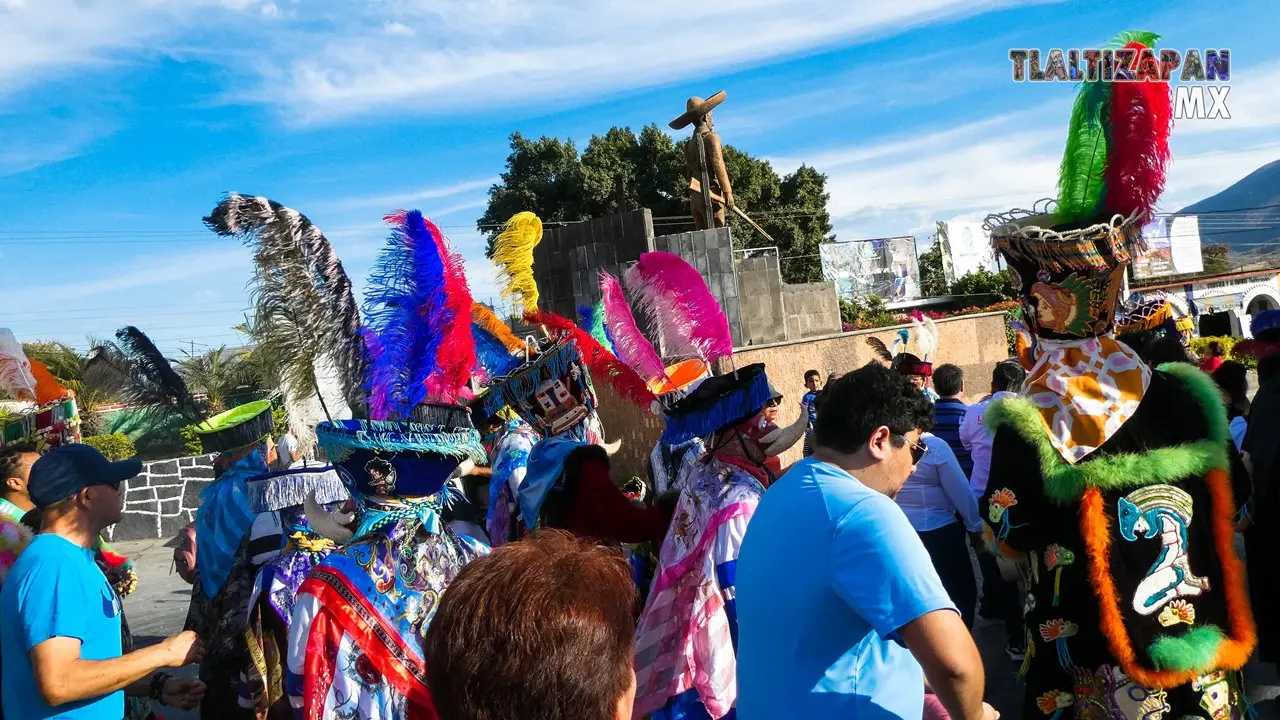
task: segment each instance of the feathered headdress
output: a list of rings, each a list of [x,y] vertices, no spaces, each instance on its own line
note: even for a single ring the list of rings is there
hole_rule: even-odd
[[[368,386],[371,419],[408,418],[412,409],[430,398],[452,404],[459,399],[474,363],[474,342],[470,331],[472,302],[463,277],[460,258],[450,250],[437,227],[416,211],[386,216],[394,229],[371,274],[365,310],[369,325],[365,338],[370,354]]]
[[[652,252],[641,255],[638,262],[625,273],[627,288],[637,297],[637,306],[666,341],[672,343],[667,354],[699,358],[707,363],[732,355],[733,343],[727,319],[701,274],[680,256],[665,252]]]
[[[1081,223],[1093,220],[1104,214],[1135,215],[1139,227],[1153,216],[1156,203],[1164,189],[1170,153],[1168,143],[1173,121],[1172,102],[1168,82],[1160,80],[1160,66],[1153,53],[1142,54],[1143,49],[1153,49],[1159,36],[1150,32],[1128,31],[1111,40],[1111,47],[1135,51],[1138,57],[1136,76],[1124,67],[1100,69],[1100,73],[1116,75],[1115,83],[1102,78],[1084,81],[1073,107],[1067,143],[1060,169],[1057,214],[1059,223]]]
[[[611,353],[617,355],[605,323],[603,300],[592,306],[579,306],[580,325],[585,330],[603,347]]]
[[[524,314],[537,310],[539,295],[532,269],[534,249],[543,237],[542,221],[533,212],[523,211],[511,217],[494,241],[492,261],[499,269],[503,279],[502,296],[518,301]]]
[[[304,448],[310,445],[314,425],[325,419],[348,418],[364,406],[362,380],[367,366],[358,305],[351,282],[327,238],[306,216],[268,199],[231,193],[203,221],[218,235],[239,238],[253,250],[256,271],[251,294],[255,309],[249,331],[258,349],[273,360],[281,372],[283,399],[292,429]]]
[[[511,373],[522,364],[526,351],[525,344],[515,336],[509,328],[486,306],[477,302],[472,302],[471,329],[475,345],[476,363],[490,379],[501,377]]]
[[[647,381],[629,366],[607,350],[588,333],[566,318],[545,311],[536,311],[525,316],[527,322],[542,326],[559,339],[573,339],[593,378],[605,380],[622,397],[645,409],[651,409],[656,398]]]
[[[665,378],[665,366],[650,342],[639,329],[621,285],[615,277],[606,272],[601,272],[600,283],[605,322],[618,357],[648,381],[659,381]]]
[[[204,418],[204,410],[192,395],[183,379],[145,333],[132,325],[117,330],[115,343],[108,342],[96,347],[86,366],[85,380],[117,394],[133,408],[146,412],[166,415],[175,414],[192,424],[201,422]]]
[[[6,328],[0,328],[0,389],[13,399],[34,401],[36,396],[36,380],[32,371],[32,365],[12,331]]]

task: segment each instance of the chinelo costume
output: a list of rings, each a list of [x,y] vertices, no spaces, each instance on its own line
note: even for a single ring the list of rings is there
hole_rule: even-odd
[[[1134,719],[1235,718],[1248,708],[1239,674],[1255,645],[1254,621],[1244,587],[1244,570],[1233,549],[1235,506],[1224,404],[1214,382],[1193,367],[1178,362],[1151,369],[1111,334],[1130,252],[1163,187],[1172,115],[1169,88],[1150,67],[1138,67],[1139,81],[1085,82],[1076,103],[1056,202],[988,218],[987,224],[1021,291],[1025,320],[1038,338],[1037,356],[1019,398],[997,400],[984,417],[994,434],[990,478],[984,501],[990,543],[1006,561],[1018,564],[1027,579],[1024,717]],[[1137,50],[1154,45],[1155,35],[1133,32],[1120,35],[1114,46]]]
[[[807,411],[802,407],[796,422],[784,429],[764,420],[760,413],[773,395],[763,365],[752,365],[715,377],[664,363],[642,335],[607,275],[602,281],[606,326],[618,354],[646,380],[657,399],[650,404],[667,419],[660,445],[674,448],[704,438],[705,448],[670,484],[679,494],[637,630],[636,659],[637,688],[634,715],[656,718],[732,718],[736,699],[736,615],[734,603],[734,569],[743,536],[765,486],[773,479],[764,462],[800,442],[808,423]],[[731,360],[733,345],[726,318],[699,273],[675,254],[647,252],[626,274],[627,285],[672,360],[696,360],[706,369],[718,360]]]
[[[295,594],[289,625],[284,686],[297,716],[304,718],[435,718],[422,653],[423,636],[445,588],[467,562],[488,550],[486,543],[454,533],[442,519],[449,481],[485,458],[466,406],[476,355],[470,326],[472,304],[461,257],[451,249],[437,227],[415,210],[388,215],[392,235],[370,278],[363,324],[351,293],[351,284],[322,234],[303,215],[265,199],[231,195],[215,210],[210,222],[220,233],[247,237],[255,245],[259,264],[257,322],[268,345],[281,350],[286,378],[297,388],[319,390],[318,378],[327,373],[337,380],[334,393],[315,392],[331,417],[314,428],[318,441],[356,503],[352,521],[309,504],[308,523],[339,546],[313,565]],[[356,418],[333,417],[332,398],[340,398]]]
[[[1175,318],[1174,307],[1163,292],[1157,291],[1152,293],[1132,296],[1129,300],[1120,304],[1115,321],[1114,334],[1117,340],[1135,351],[1140,351],[1151,341],[1162,335],[1176,339],[1189,349],[1190,332],[1184,330],[1191,317]]]

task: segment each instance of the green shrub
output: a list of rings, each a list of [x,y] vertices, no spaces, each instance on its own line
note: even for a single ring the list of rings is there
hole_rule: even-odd
[[[123,432],[103,435],[94,435],[83,438],[84,443],[97,449],[112,462],[131,458],[137,454],[134,443]]]
[[[1197,337],[1192,339],[1190,345],[1191,350],[1198,356],[1202,358],[1207,356],[1209,343],[1215,341],[1221,344],[1224,351],[1224,358],[1237,361],[1251,369],[1256,369],[1257,359],[1251,356],[1236,356],[1233,351],[1235,345],[1244,339],[1231,336],[1217,336],[1215,337]]]
[[[272,438],[277,439],[284,435],[289,429],[287,413],[282,407],[275,407],[272,411],[272,419],[273,423]]]
[[[192,424],[182,427],[179,431],[179,435],[183,443],[183,452],[184,456],[196,456],[204,454],[203,446],[200,441],[199,436],[196,432],[196,425]]]

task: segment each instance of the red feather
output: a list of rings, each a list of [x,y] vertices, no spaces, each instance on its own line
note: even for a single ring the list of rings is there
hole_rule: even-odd
[[[438,227],[424,216],[424,223],[437,244],[444,267],[445,278],[446,306],[452,316],[437,353],[437,372],[427,378],[428,398],[452,402],[469,400],[474,396],[468,385],[475,360],[474,338],[471,331],[472,298],[465,273],[465,263],[462,255],[451,247]]]
[[[591,335],[566,318],[546,311],[525,314],[525,320],[531,324],[543,326],[558,338],[574,340],[589,370],[595,378],[603,378],[622,397],[651,413],[656,397],[646,381],[632,369],[608,351]]]
[[[1109,140],[1104,177],[1105,197],[1104,206],[1109,213],[1127,216],[1137,210],[1139,227],[1153,216],[1156,204],[1165,187],[1167,167],[1170,159],[1169,140],[1173,122],[1172,100],[1168,83],[1157,81],[1118,81],[1113,83],[1110,101]],[[1132,41],[1124,47],[1140,51],[1147,46]]]

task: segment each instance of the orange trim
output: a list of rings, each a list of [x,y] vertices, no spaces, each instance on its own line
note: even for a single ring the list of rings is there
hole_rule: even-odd
[[[1205,673],[1193,670],[1156,670],[1139,664],[1130,638],[1125,627],[1119,597],[1110,570],[1111,520],[1105,510],[1102,496],[1098,488],[1088,488],[1081,501],[1080,526],[1087,552],[1089,575],[1099,602],[1100,628],[1121,668],[1135,683],[1151,688],[1173,688],[1187,683]],[[1214,670],[1237,670],[1243,667],[1256,645],[1256,628],[1245,590],[1243,566],[1234,550],[1234,503],[1228,476],[1225,470],[1214,469],[1207,474],[1205,481],[1212,503],[1212,522],[1215,546],[1221,563],[1231,636],[1223,641],[1214,660]]]

